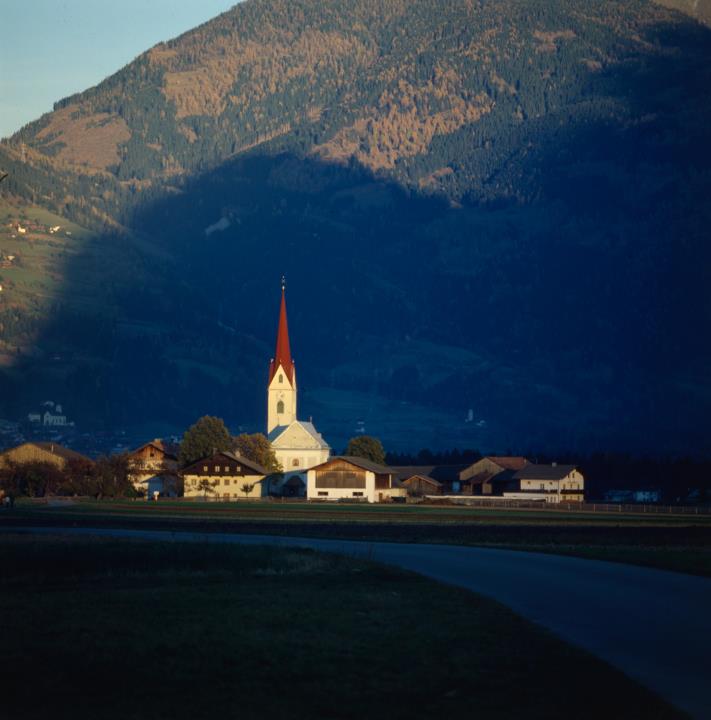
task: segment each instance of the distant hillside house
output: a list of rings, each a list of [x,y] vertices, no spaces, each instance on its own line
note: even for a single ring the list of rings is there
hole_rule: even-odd
[[[307,475],[307,496],[309,500],[335,501],[349,500],[373,503],[380,502],[388,502],[394,499],[404,499],[407,494],[406,488],[401,485],[394,469],[362,458],[350,456],[333,457],[326,462],[309,469]]]
[[[224,451],[200,460],[180,471],[184,482],[184,497],[231,500],[242,498],[254,498],[265,497],[269,495],[268,471],[258,464],[232,452]]]
[[[283,281],[275,355],[270,363],[267,396],[267,435],[277,460],[282,466],[283,474],[281,481],[272,488],[273,492],[291,495],[302,495],[306,484],[305,479],[307,470],[328,460],[330,453],[330,448],[312,422],[297,421],[297,390],[295,365],[291,357],[285,298],[285,286]]]
[[[166,443],[159,439],[156,439],[143,445],[129,454],[129,476],[134,487],[139,492],[151,498],[156,494],[174,497],[179,494],[178,457],[178,445]]]
[[[47,462],[56,466],[60,469],[64,469],[68,461],[75,461],[93,465],[93,461],[79,453],[51,442],[28,442],[0,453],[0,468],[8,462],[18,463],[41,462]]]
[[[582,502],[584,498],[584,478],[575,465],[561,465],[554,463],[550,465],[529,464],[514,474],[512,479],[519,485],[515,490],[504,492],[504,497],[523,500],[536,500],[548,503],[573,502]]]
[[[73,426],[74,422],[69,422],[66,415],[62,413],[62,406],[51,401],[48,401],[42,404],[47,408],[44,412],[39,413],[35,412],[28,414],[28,421],[33,424],[40,424],[46,427],[58,427]]]

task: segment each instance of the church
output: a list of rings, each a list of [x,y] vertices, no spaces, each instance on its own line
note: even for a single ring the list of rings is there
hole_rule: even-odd
[[[330,448],[311,422],[297,420],[297,392],[296,369],[291,355],[285,295],[285,282],[283,278],[275,354],[269,368],[267,399],[267,437],[284,472],[284,477],[278,489],[283,495],[304,496],[306,488],[306,471],[310,468],[326,462],[330,455]]]

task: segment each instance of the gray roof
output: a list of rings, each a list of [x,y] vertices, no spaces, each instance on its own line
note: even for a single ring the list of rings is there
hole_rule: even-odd
[[[336,456],[329,459],[327,462],[331,462],[335,460],[343,460],[363,469],[371,471],[377,474],[395,474],[394,468],[377,463],[368,459],[356,456]]]
[[[576,465],[568,465],[555,464],[551,465],[537,464],[530,464],[514,474],[514,479],[523,480],[560,480],[567,476],[568,474],[577,469]]]
[[[268,435],[268,439],[270,443],[274,442],[287,430],[295,424],[300,426],[318,443],[320,448],[326,449],[330,449],[330,447],[316,429],[312,422],[295,420],[290,425],[280,426],[276,426]]]
[[[429,477],[441,483],[453,482],[460,479],[460,473],[471,465],[458,464],[460,465],[439,465],[417,466],[394,466],[390,469],[396,473],[397,477],[401,480],[417,475]]]

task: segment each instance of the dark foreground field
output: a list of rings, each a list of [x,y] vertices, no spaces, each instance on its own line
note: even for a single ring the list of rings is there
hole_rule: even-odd
[[[56,526],[115,527],[206,532],[230,532],[378,541],[461,544],[549,552],[644,565],[711,577],[711,516],[620,514],[454,507],[343,505],[256,502],[214,503],[175,501],[146,502],[142,501],[57,501],[49,504],[20,503],[12,512],[0,510],[0,528],[25,525]]]
[[[384,566],[305,550],[88,539],[20,536],[0,533],[0,615],[3,619],[0,716],[9,720],[44,718],[101,719],[294,718],[600,718],[673,718],[682,716],[658,698],[597,659],[567,645],[494,602]]]

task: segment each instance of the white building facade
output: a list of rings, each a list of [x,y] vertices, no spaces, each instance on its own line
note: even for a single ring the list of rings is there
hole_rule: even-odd
[[[504,497],[510,499],[543,501],[547,503],[584,502],[584,477],[577,467],[573,465],[559,465],[555,463],[549,465],[530,464],[512,476],[519,484],[518,491],[504,492]]]
[[[307,493],[308,500],[329,501],[346,501],[376,503],[381,502],[391,502],[396,499],[404,501],[407,495],[407,489],[400,484],[393,469],[362,458],[345,456],[336,457],[308,470]]]

